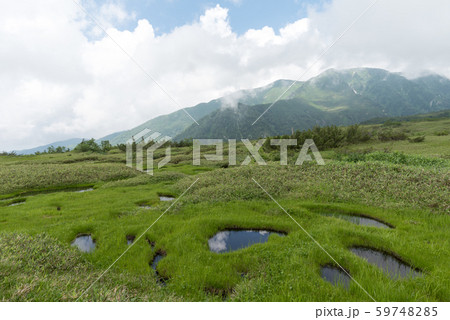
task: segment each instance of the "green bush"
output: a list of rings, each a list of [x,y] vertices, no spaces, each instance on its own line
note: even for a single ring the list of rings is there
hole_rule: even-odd
[[[352,144],[360,142],[366,142],[370,140],[371,139],[371,135],[367,129],[361,127],[357,124],[347,127],[346,134],[346,141],[348,144]]]
[[[89,140],[84,140],[83,138],[82,142],[77,145],[74,149],[75,152],[102,152],[102,151],[101,147],[97,144],[93,138]]]
[[[193,144],[193,140],[191,139],[187,139],[186,137],[186,139],[179,141],[171,141],[169,142],[172,147],[186,147],[194,145]]]
[[[112,145],[110,144],[109,140],[103,140],[105,141],[101,141],[101,148],[103,152],[107,152],[111,150],[112,149]]]
[[[297,138],[298,148],[302,147],[305,140],[310,139],[314,140],[316,146],[320,149],[328,149],[338,147],[344,145],[346,141],[346,134],[345,129],[335,126],[331,126],[321,127],[317,126],[311,129],[302,131],[296,131],[294,134],[294,138]]]
[[[417,143],[424,142],[425,140],[425,136],[418,136],[420,137],[409,138],[408,141],[412,143]]]
[[[0,153],[0,156],[17,156],[16,152],[15,151],[9,152],[4,151]]]
[[[270,139],[285,139],[292,138],[297,139],[297,149],[301,149],[306,139],[312,139],[318,148],[322,150],[341,147],[346,145],[370,141],[372,137],[371,133],[366,129],[356,124],[348,127],[327,126],[323,127],[316,126],[312,129],[300,131],[298,130],[291,136],[277,136],[268,138],[263,145],[263,150],[270,152],[276,149],[278,147],[270,145]]]
[[[407,135],[403,132],[396,131],[389,129],[385,130],[382,130],[378,132],[378,139],[381,141],[394,141],[405,140],[408,138]]]
[[[449,134],[450,133],[446,130],[441,131],[435,132],[435,135],[438,136],[445,136]]]
[[[382,126],[387,127],[400,127],[402,125],[401,122],[397,121],[389,120],[385,122],[384,122]]]
[[[411,166],[428,167],[434,167],[438,168],[445,167],[450,167],[450,161],[444,159],[423,157],[424,156],[411,155],[407,155],[403,153],[399,152],[383,152],[379,151],[373,152],[350,152],[346,153],[341,151],[335,155],[336,160],[347,162],[355,162],[353,163],[362,162],[373,161],[389,163],[394,164]]]

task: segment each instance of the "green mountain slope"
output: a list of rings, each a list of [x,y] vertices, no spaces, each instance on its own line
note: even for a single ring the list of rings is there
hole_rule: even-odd
[[[163,115],[150,120],[136,127],[124,132],[110,140],[110,144],[115,145],[125,143],[134,135],[145,129],[149,129],[153,132],[159,132],[163,135],[172,137],[175,136],[191,125],[193,121],[182,109],[167,115]],[[214,100],[208,103],[203,103],[191,108],[185,108],[194,119],[199,119],[219,108],[220,108],[220,103],[218,100]]]
[[[447,108],[450,103],[449,95],[450,85],[450,80],[438,76],[426,77],[413,80],[409,80],[403,76],[380,69],[360,68],[340,71],[331,69],[308,81],[297,90],[293,95],[314,103],[320,107],[329,108],[336,104],[348,104],[358,96],[366,99],[372,106],[377,105],[382,108],[379,110],[387,116],[398,116],[429,112]]]
[[[290,80],[280,80],[263,87],[247,90],[242,90],[223,97],[218,99],[213,100],[207,103],[201,103],[193,107],[185,109],[192,117],[198,121],[207,115],[219,109],[237,105],[239,103],[250,105],[270,103],[276,99],[287,87],[291,85],[294,81]],[[159,132],[167,136],[174,137],[176,136],[192,125],[198,126],[194,122],[183,110],[179,110],[170,114],[157,117],[146,122],[136,127],[122,133],[109,140],[114,145],[124,143],[134,135],[145,129],[149,129],[155,132]],[[293,88],[298,88],[302,83],[296,83]]]
[[[331,69],[308,81],[296,84],[291,93],[287,95],[288,100],[278,101],[255,125],[251,125],[270,105],[262,105],[246,106],[242,104],[235,108],[221,108],[214,111],[199,121],[200,125],[191,126],[177,136],[176,140],[188,138],[255,138],[263,136],[285,134],[290,133],[292,128],[302,130],[310,128],[317,124],[322,125],[346,125],[363,122],[373,118],[404,116],[441,110],[450,108],[450,80],[437,76],[431,76],[410,80],[400,75],[379,69],[360,68],[340,71]],[[276,89],[281,92],[281,85]]]
[[[218,110],[206,116],[199,121],[200,125],[191,126],[175,138],[181,140],[187,138],[234,138],[238,139],[243,138],[255,139],[260,137],[271,136],[282,134],[289,134],[294,130],[301,128],[310,128],[316,125],[323,126],[337,122],[345,124],[351,124],[354,116],[347,112],[327,111],[319,109],[305,101],[297,98],[298,99],[283,100],[279,102],[272,108],[253,126],[252,122],[271,105],[269,104],[249,106],[240,103],[237,108],[229,108]]]

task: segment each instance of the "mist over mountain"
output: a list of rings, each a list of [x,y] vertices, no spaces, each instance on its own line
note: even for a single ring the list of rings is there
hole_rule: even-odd
[[[295,81],[290,80],[279,80],[264,87],[248,90],[242,90],[211,101],[207,103],[201,103],[195,106],[184,109],[189,113],[189,115],[183,110],[179,110],[170,114],[157,117],[148,121],[117,136],[109,142],[114,145],[124,143],[134,135],[145,129],[149,129],[155,132],[159,132],[163,135],[172,137],[176,137],[193,124],[197,126],[189,116],[190,115],[197,121],[218,110],[222,110],[237,107],[239,103],[250,105],[269,103],[273,102],[286,88]]]

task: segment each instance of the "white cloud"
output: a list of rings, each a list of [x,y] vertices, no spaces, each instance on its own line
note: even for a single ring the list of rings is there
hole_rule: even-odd
[[[218,4],[214,9],[208,9],[200,18],[201,27],[205,30],[212,34],[217,35],[221,37],[225,37],[230,36],[232,32],[228,19],[228,9],[220,7]]]
[[[406,1],[395,0],[391,1],[378,1],[374,7],[359,21],[354,26],[333,48],[325,60],[326,65],[335,65],[341,68],[363,65],[377,66],[394,71],[404,72],[408,76],[416,76],[424,70],[428,70],[450,76],[450,67],[448,55],[450,48],[450,19],[446,18],[450,12],[450,3],[445,0],[433,0],[429,1],[415,0]],[[318,12],[310,12],[309,17],[314,27],[320,31],[324,39],[334,39],[366,8],[374,1],[370,0],[358,1],[350,0],[335,0]]]
[[[0,2],[0,149],[19,149],[73,137],[100,137],[109,133],[130,128],[156,116],[174,111],[178,108],[112,41],[101,33],[73,2],[53,0],[31,1]],[[152,75],[160,82],[183,107],[213,99],[236,90],[261,86],[281,78],[296,79],[344,29],[370,4],[372,0],[335,0],[320,10],[310,9],[308,17],[289,24],[279,30],[274,30],[269,26],[240,35],[234,33],[228,21],[228,10],[219,6],[207,10],[197,22],[176,28],[170,33],[156,36],[152,24],[146,20],[137,21],[133,30],[120,30],[124,25],[135,20],[135,15],[112,3],[98,7],[91,2],[88,8],[107,29],[108,33]],[[361,66],[374,66],[402,72],[412,76],[427,70],[450,76],[449,54],[450,50],[450,3],[445,0],[424,1],[420,0],[402,1],[394,0],[378,2],[321,60],[307,76],[312,76],[329,67],[343,68]]]

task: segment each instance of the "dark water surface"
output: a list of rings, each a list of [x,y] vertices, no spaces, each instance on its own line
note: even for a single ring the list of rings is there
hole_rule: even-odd
[[[158,263],[165,257],[165,254],[160,252],[152,259],[151,266],[152,268],[155,272],[158,281],[161,286],[166,286],[166,279],[161,276],[158,271],[157,268]]]
[[[131,245],[134,241],[135,240],[135,236],[133,235],[128,235],[126,236],[127,244],[127,245]]]
[[[388,273],[391,278],[394,279],[410,277],[416,277],[422,274],[420,271],[415,270],[408,265],[397,258],[387,253],[370,248],[360,247],[354,247],[349,250],[358,256],[364,259],[371,264],[375,265],[384,270],[384,272]]]
[[[347,289],[348,289],[349,285],[350,285],[351,279],[343,270],[337,267],[331,266],[324,266],[321,270],[321,276],[322,278],[336,286],[341,286]]]
[[[393,228],[387,224],[384,223],[371,218],[367,217],[352,215],[348,215],[336,213],[322,213],[322,215],[331,217],[335,217],[358,225],[369,226],[383,228]]]
[[[164,255],[160,254],[157,254],[152,261],[152,263],[151,267],[156,271],[157,266],[160,261],[160,260],[164,258]]]

